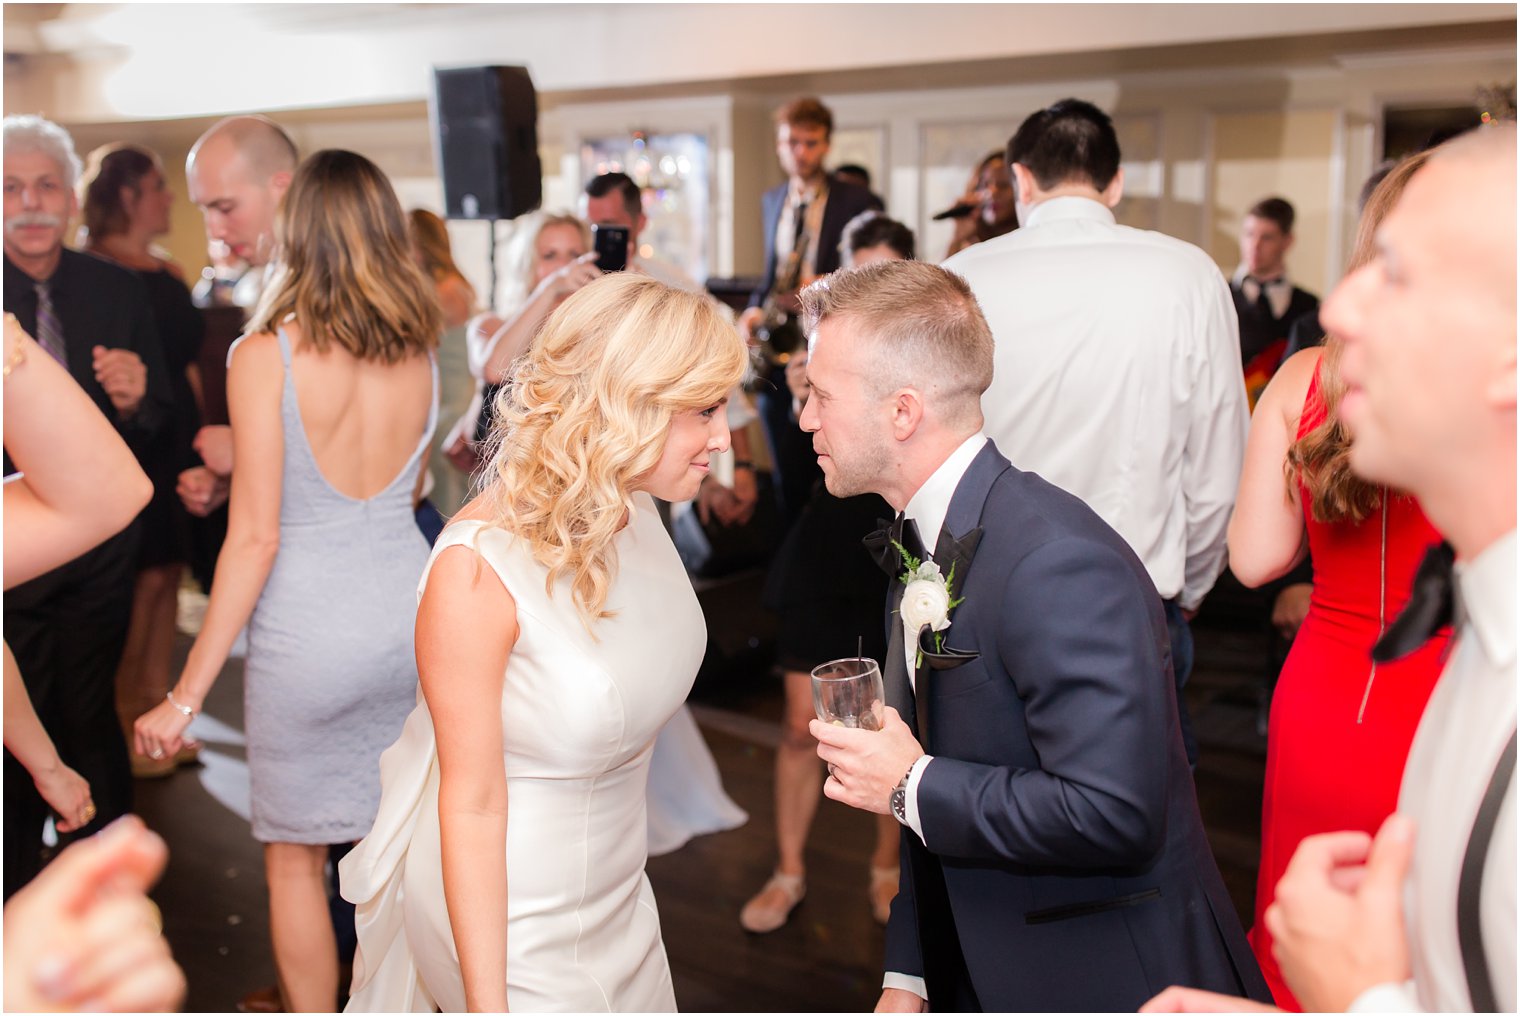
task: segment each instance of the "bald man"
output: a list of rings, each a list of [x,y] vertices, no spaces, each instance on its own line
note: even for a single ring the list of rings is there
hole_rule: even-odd
[[[1421,565],[1410,608],[1391,626],[1377,658],[1391,659],[1419,645],[1436,626],[1455,616],[1452,650],[1417,730],[1404,772],[1398,808],[1374,838],[1360,832],[1328,833],[1303,840],[1276,889],[1276,902],[1264,914],[1284,976],[1306,1011],[1432,1012],[1516,1010],[1516,502],[1516,129],[1511,125],[1478,129],[1437,149],[1378,229],[1375,259],[1343,280],[1323,307],[1322,322],[1343,343],[1341,419],[1351,433],[1350,467],[1365,479],[1413,494],[1448,544]],[[1149,1011],[1220,1011],[1233,1008],[1229,1000],[1173,988],[1148,1004]]]
[[[224,242],[236,256],[259,268],[267,265],[273,250],[273,224],[279,203],[290,184],[298,162],[297,147],[283,128],[263,116],[241,115],[222,119],[198,139],[187,157],[186,169],[190,199],[202,210],[209,238]]]
[[[290,184],[299,159],[297,148],[286,131],[267,117],[256,115],[237,115],[219,120],[197,140],[187,156],[186,171],[190,199],[202,210],[209,239],[222,241],[234,255],[254,266],[252,284],[258,288],[273,252],[274,221],[280,202]],[[222,424],[202,427],[193,444],[206,465],[185,470],[179,477],[178,492],[188,511],[203,518],[218,510],[227,500],[232,462],[231,430]]]

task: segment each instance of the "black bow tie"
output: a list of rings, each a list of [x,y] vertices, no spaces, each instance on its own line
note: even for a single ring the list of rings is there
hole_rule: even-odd
[[[1417,650],[1441,629],[1451,624],[1455,614],[1454,550],[1449,543],[1443,542],[1429,548],[1414,575],[1411,597],[1403,610],[1372,649],[1373,661],[1384,663],[1399,659]]]
[[[905,570],[905,564],[894,542],[902,545],[910,555],[921,560],[924,556],[924,548],[915,522],[900,515],[894,521],[878,520],[878,528],[863,538],[863,543],[872,557],[887,575],[895,578]]]

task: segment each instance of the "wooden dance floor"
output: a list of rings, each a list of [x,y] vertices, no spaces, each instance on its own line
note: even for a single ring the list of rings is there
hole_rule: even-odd
[[[747,579],[704,592],[710,625],[725,662],[706,671],[693,697],[694,712],[721,769],[728,792],[752,817],[741,829],[704,837],[649,864],[680,1005],[684,1011],[870,1011],[879,991],[884,932],[871,918],[866,896],[868,858],[873,835],[871,818],[825,799],[809,845],[809,894],[786,927],[768,936],[750,936],[736,922],[740,907],[767,877],[774,862],[771,771],[782,706],[780,683],[762,671],[770,620],[757,616]],[[260,847],[251,838],[246,820],[246,768],[241,733],[242,664],[232,660],[195,728],[207,744],[206,763],[158,781],[137,782],[138,811],[171,845],[170,868],[154,894],[162,909],[166,934],[190,981],[186,1011],[230,1011],[246,992],[274,982]],[[1266,641],[1256,623],[1240,612],[1207,609],[1195,628],[1198,658],[1187,694],[1203,750],[1197,775],[1201,806],[1220,867],[1243,919],[1249,920],[1257,860],[1265,741],[1256,729]],[[180,658],[189,646],[181,637]]]

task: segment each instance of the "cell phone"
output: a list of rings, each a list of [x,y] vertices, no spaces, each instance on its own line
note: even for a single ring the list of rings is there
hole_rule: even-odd
[[[591,227],[593,234],[593,246],[597,256],[597,265],[604,272],[615,272],[625,270],[627,266],[627,254],[629,238],[629,228],[620,226],[595,224]]]

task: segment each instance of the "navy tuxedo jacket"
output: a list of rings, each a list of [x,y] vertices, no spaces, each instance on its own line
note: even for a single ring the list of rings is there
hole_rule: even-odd
[[[916,669],[917,714],[909,717],[932,759],[917,786],[917,804],[927,844],[904,828],[901,888],[888,926],[886,968],[926,978],[931,1009],[1131,1011],[1171,983],[1271,1000],[1206,841],[1180,733],[1162,603],[1147,573],[1127,544],[1078,498],[1015,468],[988,441],[956,488],[941,535],[982,531],[969,563],[957,563],[961,602],[951,616],[945,646],[977,657],[940,670],[930,660]],[[894,582],[887,623],[900,623],[891,611],[903,587]],[[944,543],[935,558],[948,570]]]
[[[841,261],[839,249],[844,227],[856,216],[868,210],[881,210],[883,206],[879,198],[867,189],[831,178],[828,185],[828,198],[824,208],[815,267],[819,277],[839,269]],[[778,270],[775,242],[776,229],[785,203],[788,185],[784,183],[765,192],[762,197],[762,213],[765,242],[765,271],[761,284],[752,294],[749,305],[757,306],[764,302],[774,284]]]

